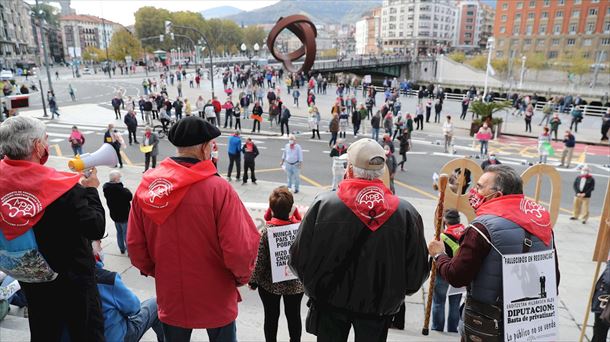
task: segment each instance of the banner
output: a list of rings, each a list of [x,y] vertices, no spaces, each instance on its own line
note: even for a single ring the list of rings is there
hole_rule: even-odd
[[[297,277],[293,274],[288,265],[289,257],[289,250],[298,233],[300,224],[292,224],[290,225],[269,227],[267,233],[269,244],[270,258],[273,283],[296,279]]]
[[[503,277],[503,294],[504,340],[509,342],[518,341],[557,341],[558,323],[558,318],[555,263],[555,255],[553,249],[548,251],[520,254],[504,255],[502,267]]]

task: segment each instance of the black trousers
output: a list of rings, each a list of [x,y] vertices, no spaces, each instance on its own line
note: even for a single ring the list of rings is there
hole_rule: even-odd
[[[150,163],[152,158],[152,168],[155,168],[156,166],[156,161],[157,157],[152,155],[152,152],[148,152],[150,153],[145,153],[145,171],[149,169]]]
[[[320,310],[319,314],[317,342],[340,342],[347,341],[351,326],[354,327],[355,342],[381,342],[386,341],[389,327],[392,320],[392,316],[384,316],[379,318],[371,319],[360,318],[355,316],[342,313],[332,312],[324,310]]]
[[[117,107],[114,107],[114,111],[116,119],[120,119],[121,117],[120,107],[116,108]]]
[[[431,107],[426,107],[426,121],[428,124],[431,114]]]
[[[595,313],[595,317],[593,331],[593,336],[591,340],[591,342],[605,342],[607,339],[607,337],[609,326],[600,318],[601,314],[597,313]]]
[[[289,122],[287,121],[280,121],[281,134],[284,135],[284,127],[286,127],[286,133],[287,135],[290,134],[289,125],[288,126]]]
[[[120,167],[123,167],[122,159],[120,151],[120,146],[117,142],[117,144],[112,143],[114,144],[111,144],[115,150],[115,151],[117,155],[118,160]]]
[[[258,125],[258,132],[260,132],[260,121],[258,120],[253,120],[252,133],[253,131],[254,133],[257,128]]]
[[[465,119],[467,113],[468,107],[469,106],[462,106],[462,112],[460,118],[461,120]]]
[[[236,165],[236,179],[240,179],[241,169],[241,158],[240,154],[229,154],[230,163],[229,164],[227,176],[231,177],[232,172],[234,164]]]
[[[423,115],[418,115],[415,120],[417,125],[416,128],[418,130],[423,130],[424,128]]]
[[[129,129],[128,130],[129,144],[132,144],[132,139],[133,141],[133,142],[138,143],[136,136],[136,129],[133,130]]]
[[[238,117],[236,117],[235,120],[235,129],[236,131],[239,125],[239,130],[241,130],[242,129],[241,124],[241,119]]]
[[[335,143],[336,145],[337,139],[338,132],[331,132],[331,138],[329,142],[329,146],[331,146],[332,147]]]
[[[233,118],[232,114],[225,114],[225,118],[224,127],[225,128],[227,127],[227,123],[229,123],[229,127],[233,126]]]
[[[250,177],[252,182],[256,182],[255,171],[255,160],[249,161],[245,159],[244,160],[243,180],[244,183],[246,183],[248,179],[248,170],[252,171],[251,172],[251,177]]]
[[[531,120],[526,120],[525,123],[526,124],[525,128],[525,132],[530,132],[532,131],[531,124]]]
[[[284,311],[286,316],[290,339],[291,342],[296,342],[300,341],[302,329],[300,310],[303,293],[292,295],[279,295],[273,294],[259,287],[259,295],[263,303],[264,311],[264,326],[265,342],[277,342],[277,336],[278,324],[280,313],[280,300],[283,296],[284,304]]]
[[[320,140],[320,136],[319,129],[312,129],[312,135],[311,139],[314,139],[317,133],[318,140],[319,138]]]

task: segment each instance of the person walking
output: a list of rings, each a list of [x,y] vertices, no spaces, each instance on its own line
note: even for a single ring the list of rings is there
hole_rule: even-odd
[[[346,138],[346,134],[349,124],[349,113],[347,112],[345,107],[341,107],[339,114],[339,138],[341,138],[345,139]]]
[[[289,110],[287,106],[283,106],[280,116],[280,120],[281,136],[284,136],[284,126],[286,129],[286,136],[290,135],[289,124],[289,120],[291,116],[290,110]],[[296,89],[293,92],[299,91]]]
[[[610,129],[610,108],[607,108],[606,112],[602,117],[601,136],[601,141],[608,141],[608,132]]]
[[[544,126],[548,126],[551,118],[551,116],[553,113],[553,106],[551,101],[547,101],[543,107],[542,109],[543,117],[539,123],[538,126],[542,126],[542,123],[545,122]]]
[[[263,113],[263,109],[259,101],[255,101],[254,105],[252,109],[252,116],[251,116],[253,120],[252,127],[252,133],[256,132],[254,131],[257,130],[260,134],[260,129],[261,123],[263,119],[262,117]]]
[[[308,120],[309,126],[312,132],[312,135],[310,139],[315,139],[316,133],[319,141],[320,140],[319,125],[321,118],[318,108],[316,106],[312,106],[308,108],[309,114],[309,118]]]
[[[246,184],[248,180],[248,170],[250,170],[251,174],[250,178],[252,183],[256,185],[255,166],[255,160],[259,153],[257,146],[254,143],[251,138],[247,138],[246,143],[242,146],[241,151],[244,155],[244,164],[243,181],[242,185]]]
[[[379,135],[381,120],[381,114],[379,110],[377,110],[375,114],[372,116],[371,121],[371,139],[377,141],[379,140]]]
[[[294,89],[292,92],[293,102],[293,106],[297,108],[299,107],[299,101],[300,93],[299,89]]]
[[[592,192],[594,191],[595,185],[595,181],[590,172],[589,166],[585,164],[581,169],[579,177],[577,176],[573,184],[573,188],[576,194],[575,195],[573,205],[573,214],[570,218],[570,220],[581,220],[584,225],[589,217],[589,204]]]
[[[227,152],[229,157],[229,164],[228,168],[227,177],[228,181],[232,181],[231,176],[233,170],[234,164],[236,168],[236,180],[240,180],[241,168],[241,163],[242,143],[239,130],[235,132],[229,139]]]
[[[360,128],[363,135],[366,135],[366,126],[367,126],[366,122],[369,118],[368,112],[364,105],[365,104],[360,103],[358,111],[357,110],[356,115],[359,115],[360,119],[360,124],[359,128]]]
[[[110,144],[115,150],[120,167],[123,168],[121,153],[120,149],[123,147],[124,143],[121,136],[118,131],[114,126],[114,124],[109,124],[107,130],[104,134],[104,143]]]
[[[124,119],[124,123],[126,124],[128,132],[128,137],[129,145],[132,145],[132,141],[137,144],[139,144],[136,137],[137,128],[138,124],[137,117],[134,111],[130,111],[132,112],[128,112]]]
[[[347,147],[346,147],[343,139],[338,139],[337,144],[332,148],[330,152],[330,156],[332,159],[332,173],[333,179],[331,187],[331,191],[335,191],[342,180],[345,172],[345,165],[346,161],[345,158],[341,158],[347,151]]]
[[[339,130],[339,117],[337,113],[332,113],[332,118],[329,124],[329,131],[331,134],[331,138],[329,142],[329,147],[333,146],[337,141],[338,134]]]
[[[199,96],[195,104],[199,117],[204,118],[205,118],[204,113],[204,107],[206,104],[202,96]],[[199,83],[197,83],[198,87],[199,89]]]
[[[480,128],[475,136],[475,138],[479,141],[480,145],[480,157],[486,156],[488,152],[488,143],[490,139],[491,141],[492,135],[492,130],[489,128],[487,123],[483,123],[482,127]]]
[[[75,93],[76,91],[70,83],[68,87],[68,91],[72,101],[74,102],[76,101],[76,97]]]
[[[353,128],[353,132],[355,138],[358,134],[361,126],[361,115],[359,111],[355,110],[355,105],[354,103],[354,108],[351,113],[351,120]],[[352,97],[353,100],[356,97]],[[366,114],[365,112],[365,116],[366,118]]]
[[[431,114],[431,109],[432,111],[433,104],[431,99],[427,99],[425,105],[426,119],[426,123],[429,123],[430,118]],[[423,122],[422,125],[423,127]]]
[[[256,264],[249,286],[253,291],[257,289],[264,307],[264,335],[267,342],[277,341],[278,322],[280,314],[280,299],[283,299],[289,334],[290,341],[301,341],[302,325],[300,312],[304,289],[302,283],[297,279],[274,283],[272,277],[272,266],[269,247],[269,234],[273,234],[274,228],[301,222],[291,215],[294,205],[293,196],[287,188],[280,187],[273,190],[269,198],[269,205],[272,215],[260,232],[261,236]]]
[[[525,112],[524,118],[526,126],[525,127],[525,132],[532,132],[531,122],[533,118],[534,115],[533,106],[529,105],[528,106]]]
[[[145,123],[150,126],[154,125],[153,124],[153,103],[151,98],[146,98],[148,99],[145,99],[143,104],[142,107],[142,112],[144,116]],[[128,109],[128,113],[130,112]]]
[[[172,106],[174,110],[175,116],[177,121],[182,119],[182,115],[184,106],[184,104],[182,101],[180,96],[176,98],[177,99],[173,102]]]
[[[445,123],[443,125],[442,130],[444,138],[444,153],[450,153],[450,149],[452,154],[453,153],[452,142],[454,127],[453,123],[451,121],[451,116],[447,115]]]
[[[60,117],[60,113],[58,111],[58,106],[54,93],[50,91],[48,91],[47,95],[47,99],[50,111],[51,111],[51,119],[55,119],[55,116]]]
[[[177,149],[177,156],[168,158],[161,162],[157,168],[145,173],[135,195],[130,213],[127,238],[131,264],[146,276],[154,276],[156,288],[159,318],[163,325],[164,338],[168,341],[190,341],[192,329],[206,329],[210,342],[236,341],[236,319],[240,298],[238,287],[247,284],[254,268],[260,236],[251,217],[236,193],[227,181],[214,175],[218,173],[211,160],[212,141],[222,133],[218,129],[196,115],[179,120],[170,130],[168,139]]]
[[[576,143],[575,136],[568,129],[565,133],[563,141],[564,145],[564,149],[563,149],[561,158],[561,162],[560,166],[565,166],[565,168],[569,168],[571,163],[573,152]]]
[[[423,130],[424,128],[424,111],[423,104],[419,103],[416,108],[416,116],[415,121],[417,125],[416,128],[416,130]]]
[[[117,170],[111,170],[109,174],[109,181],[103,185],[103,191],[106,202],[110,212],[110,217],[114,222],[117,233],[116,238],[118,247],[121,254],[125,254],[127,251],[127,246],[126,237],[127,233],[129,212],[131,208],[131,203],[133,196],[130,190],[124,187],[123,183],[121,182],[122,174]]]
[[[462,235],[458,253],[451,258],[447,254],[444,242],[435,240],[428,243],[428,253],[435,261],[437,274],[454,287],[468,286],[468,292],[463,313],[463,320],[467,322],[476,319],[485,324],[489,324],[489,328],[478,328],[478,325],[468,325],[461,333],[464,340],[486,340],[490,339],[503,340],[504,322],[502,315],[502,306],[504,302],[502,286],[502,255],[548,251],[555,249],[550,213],[543,207],[524,197],[522,179],[511,167],[504,165],[494,165],[488,167],[469,192],[469,202],[475,211],[476,217]],[[547,287],[559,285],[558,257],[555,250],[555,264],[556,284],[547,284]],[[513,285],[518,288],[528,286],[524,277],[522,282],[517,282]],[[527,211],[521,208],[535,208]]]
[[[440,123],[440,118],[442,110],[443,103],[442,102],[440,99],[436,99],[435,102],[434,106],[435,112],[435,116],[434,123]]]
[[[5,156],[0,162],[0,196],[4,205],[0,205],[0,253],[2,257],[1,267],[3,272],[17,280],[27,299],[30,341],[59,341],[65,339],[73,341],[104,341],[104,322],[94,273],[95,265],[92,255],[90,241],[102,238],[105,234],[106,220],[105,212],[99,197],[97,172],[94,167],[89,175],[61,172],[45,165],[49,156],[49,143],[45,124],[41,120],[25,116],[13,116],[0,123],[0,150]],[[36,204],[32,207],[26,207],[23,198]],[[2,340],[11,339],[3,333]]]
[[[466,115],[469,107],[470,101],[470,97],[466,95],[464,95],[463,100],[462,98],[461,105],[462,111],[460,117],[461,120],[465,120]]]
[[[558,140],[557,135],[558,137],[558,129],[561,124],[562,123],[558,113],[554,113],[552,119],[550,119],[550,129],[552,134],[554,134],[554,140],[556,141]]]
[[[337,191],[323,193],[316,197],[301,224],[299,233],[290,249],[290,267],[303,283],[310,300],[309,304],[310,310],[307,321],[310,333],[317,335],[318,341],[346,342],[352,325],[356,341],[385,341],[392,317],[404,302],[405,295],[412,295],[420,289],[428,274],[428,266],[422,220],[416,209],[406,201],[393,195],[378,178],[383,175],[386,158],[385,152],[378,142],[371,139],[359,139],[348,148],[346,174]]]
[[[440,236],[445,248],[448,257],[451,258],[456,255],[459,249],[459,242],[466,228],[460,222],[459,212],[454,209],[447,209],[443,214],[443,219],[444,229]],[[432,305],[432,323],[431,330],[443,332],[445,327],[445,306],[449,284],[440,275],[436,275],[435,282]],[[460,318],[460,310],[461,294],[453,294],[448,297],[449,304],[447,322],[447,332],[458,332],[458,325]]]
[[[411,143],[411,137],[410,133],[406,128],[399,137],[399,153],[401,156],[401,162],[397,164],[400,166],[400,170],[404,172],[405,170],[403,165],[407,162],[407,158],[406,154],[410,151]]]
[[[83,148],[82,148],[85,142],[85,138],[83,134],[79,131],[77,126],[73,126],[72,129],[71,133],[68,139],[71,145],[72,151],[73,149],[74,156],[81,155],[83,154]]]
[[[153,168],[155,168],[158,154],[158,149],[159,139],[156,133],[153,132],[151,126],[145,126],[145,132],[143,138],[143,147],[152,146],[152,150],[145,153],[145,167],[144,172],[146,172],[149,168],[150,165]],[[152,159],[152,165],[150,164]]]
[[[117,120],[121,118],[121,114],[120,110],[122,105],[123,105],[123,100],[117,95],[111,100],[111,104],[113,108],[115,115],[115,119]]]
[[[293,134],[289,134],[289,142],[284,146],[282,157],[281,166],[285,171],[287,175],[287,186],[290,190],[294,184],[294,192],[295,194],[299,192],[300,184],[300,171],[302,168],[303,158],[303,154],[302,149],[300,145],[296,143],[296,138]]]
[[[571,131],[574,127],[574,132],[577,133],[577,129],[578,125],[583,119],[583,114],[582,110],[580,106],[574,106],[570,112],[571,118],[570,129]]]

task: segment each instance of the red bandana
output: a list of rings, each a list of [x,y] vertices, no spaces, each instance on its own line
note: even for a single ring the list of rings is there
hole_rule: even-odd
[[[399,204],[399,198],[392,194],[390,190],[386,188],[381,180],[345,179],[339,185],[337,195],[345,205],[349,207],[356,216],[373,232],[386,222],[397,209]]]
[[[179,164],[170,158],[167,158],[156,168],[145,173],[135,195],[144,213],[152,219],[158,225],[162,224],[171,215],[181,202],[184,196],[192,184],[206,179],[216,174],[217,171],[211,160],[203,161],[197,163],[189,167],[184,165]]]
[[[0,210],[0,228],[6,239],[11,240],[20,236],[33,227],[42,217],[46,208],[78,183],[80,176],[73,173],[63,172],[38,164],[21,160],[10,160],[5,157],[0,163]]]
[[[464,233],[465,229],[464,225],[460,223],[461,224],[449,225],[447,226],[444,232],[446,234],[451,236],[457,240],[458,241],[459,241]]]
[[[513,222],[541,240],[548,246],[550,243],[552,235],[552,226],[549,212],[542,206],[535,202],[525,198],[524,195],[518,194],[514,195],[507,195],[496,198],[483,203],[476,212],[476,216],[485,215],[493,215],[502,217]]]

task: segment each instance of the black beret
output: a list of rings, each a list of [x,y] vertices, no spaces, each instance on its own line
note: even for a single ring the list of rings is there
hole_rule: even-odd
[[[168,137],[169,141],[176,147],[186,147],[198,145],[209,141],[221,135],[221,133],[219,129],[202,118],[195,116],[188,116],[180,120],[170,128]]]
[[[446,209],[444,213],[444,218],[446,223],[450,225],[456,224],[460,223],[460,219],[459,212],[455,209]]]

